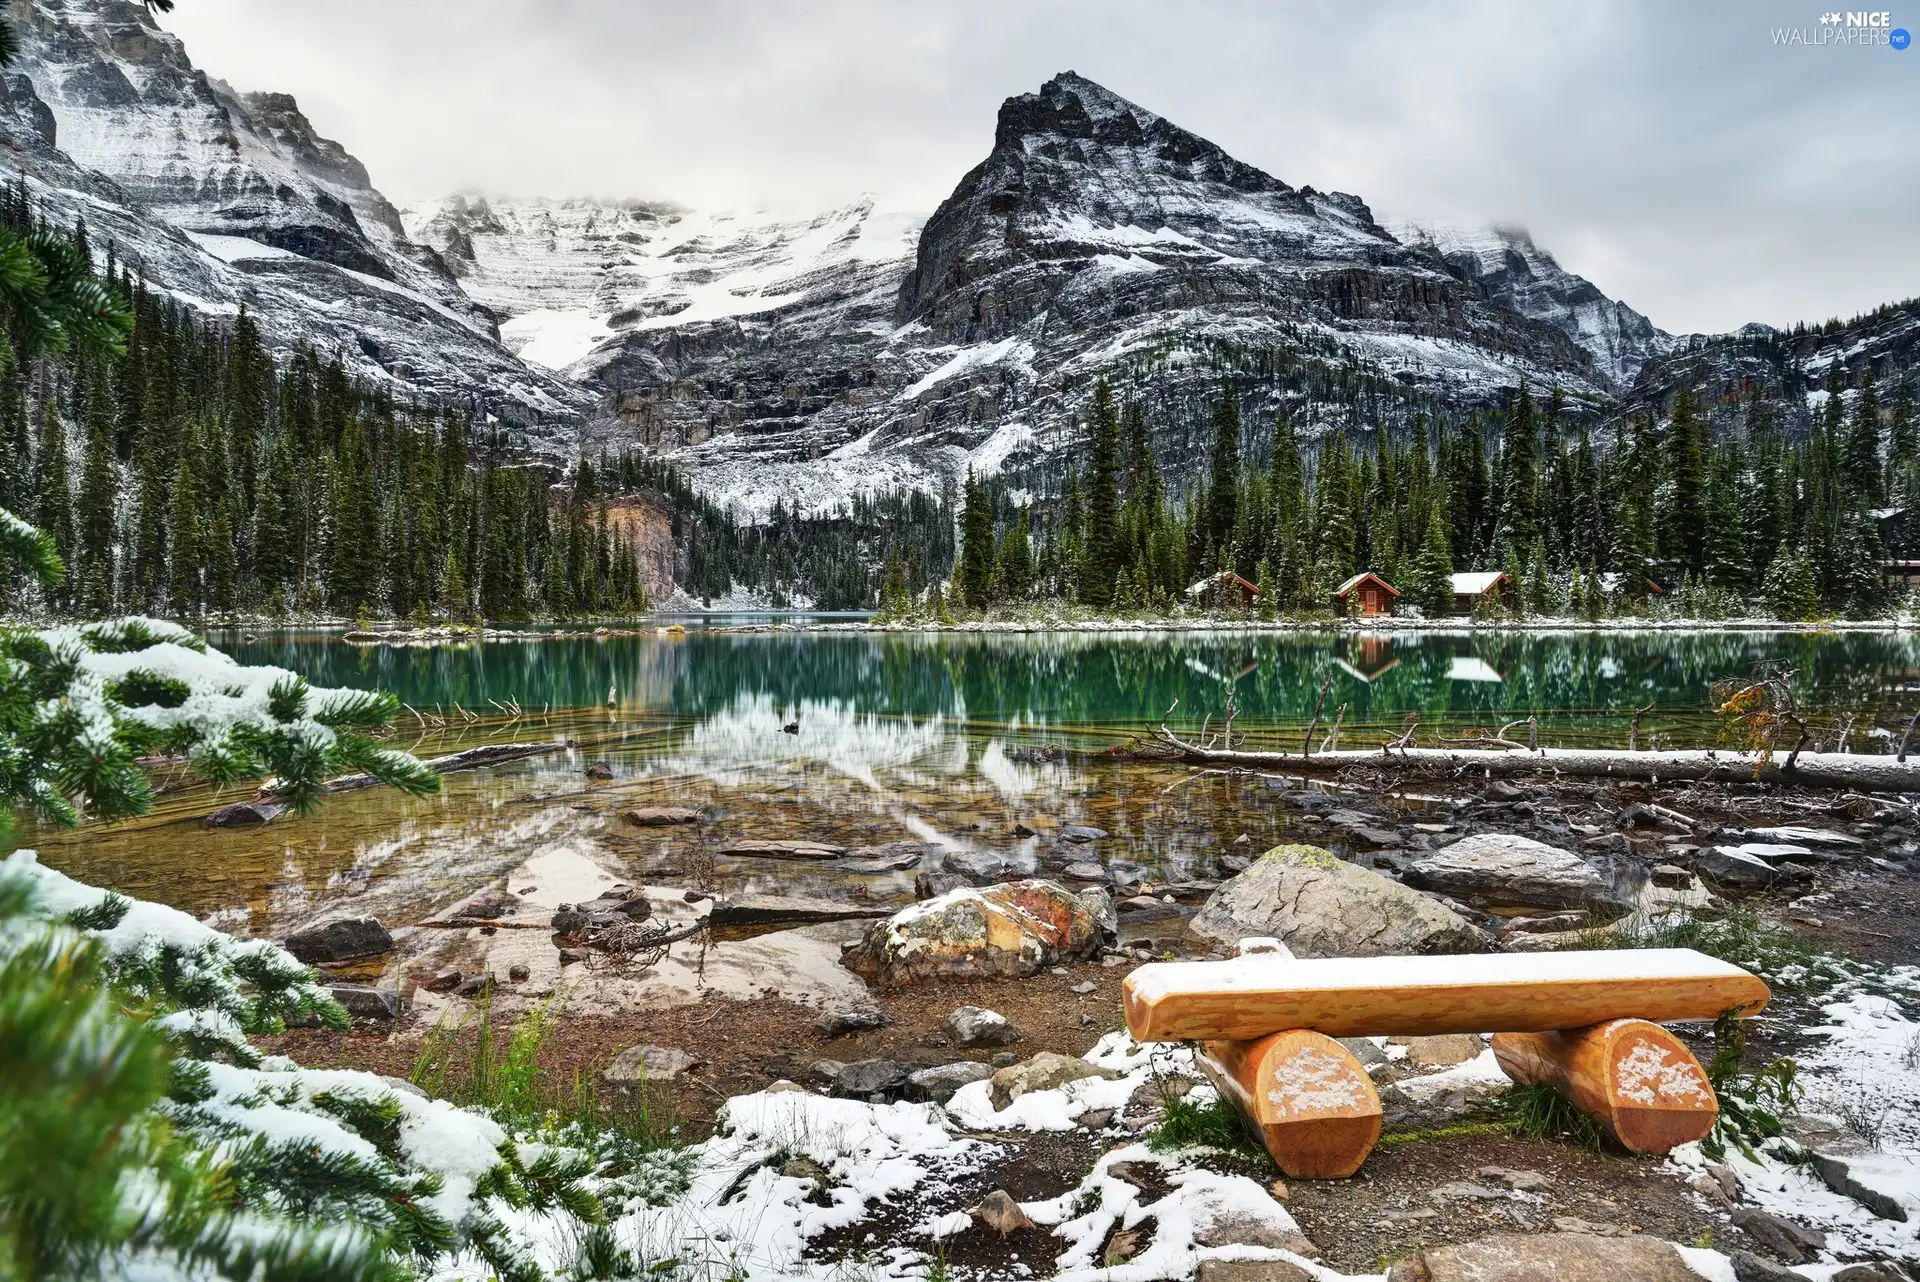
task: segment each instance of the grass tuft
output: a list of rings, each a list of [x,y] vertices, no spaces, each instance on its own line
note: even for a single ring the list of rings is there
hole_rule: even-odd
[[[1599,1152],[1605,1140],[1605,1128],[1574,1105],[1570,1099],[1550,1086],[1536,1084],[1520,1086],[1491,1103],[1490,1110],[1497,1122],[1502,1123],[1512,1133],[1525,1138],[1541,1140],[1567,1138],[1592,1151]]]
[[[1271,1156],[1250,1133],[1245,1122],[1232,1106],[1216,1095],[1204,1102],[1196,1102],[1188,1095],[1167,1099],[1162,1121],[1148,1137],[1148,1147],[1156,1152],[1195,1147],[1206,1147],[1246,1156],[1265,1166],[1271,1166]]]

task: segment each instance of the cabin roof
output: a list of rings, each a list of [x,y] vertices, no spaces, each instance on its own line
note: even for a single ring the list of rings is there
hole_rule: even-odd
[[[1185,589],[1185,595],[1196,596],[1211,587],[1229,580],[1233,581],[1250,593],[1258,595],[1260,590],[1257,586],[1232,571],[1223,571],[1201,578]]]
[[[1451,590],[1454,595],[1482,595],[1507,578],[1503,571],[1471,571],[1469,572],[1456,572],[1451,575]]]
[[[1401,595],[1400,591],[1371,571],[1362,571],[1347,580],[1334,590],[1335,596],[1345,596],[1362,584],[1365,580],[1372,579],[1390,593],[1396,596]]]

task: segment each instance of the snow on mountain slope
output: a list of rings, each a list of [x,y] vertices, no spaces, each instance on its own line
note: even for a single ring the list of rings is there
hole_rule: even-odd
[[[258,317],[268,341],[283,349],[299,342],[341,353],[352,372],[439,400],[479,403],[510,421],[534,427],[549,444],[568,435],[584,401],[580,388],[523,364],[498,344],[496,319],[462,290],[435,253],[407,239],[396,209],[373,187],[363,166],[338,144],[319,136],[289,96],[267,93],[243,95],[193,67],[181,42],[130,0],[15,0],[11,17],[24,45],[0,107],[12,117],[3,153],[52,212],[65,218],[84,213],[126,261],[144,266],[155,281],[210,313],[232,313],[244,303]]]
[[[1655,327],[1649,319],[1626,304],[1608,297],[1587,280],[1562,268],[1548,252],[1539,248],[1524,229],[1513,227],[1466,228],[1431,222],[1402,222],[1390,225],[1387,230],[1405,245],[1430,250],[1486,290],[1490,299],[1525,316],[1557,327],[1592,355],[1596,367],[1618,391],[1629,388],[1648,359],[1673,350],[1679,340]]]
[[[565,370],[614,333],[664,329],[769,311],[791,304],[865,266],[903,264],[911,256],[922,215],[876,211],[871,199],[800,221],[771,214],[694,211],[657,203],[454,198],[412,205],[402,211],[403,224],[415,239],[436,248],[469,294],[504,318],[501,335],[508,347],[534,363]]]
[[[1494,303],[1429,250],[1402,245],[1352,196],[1293,187],[1071,72],[1002,105],[991,150],[898,253],[864,205],[777,230],[651,207],[616,220],[597,208],[544,207],[510,218],[493,206],[408,214],[410,226],[449,257],[470,242],[473,267],[462,283],[497,307],[525,306],[527,350],[592,351],[566,368],[605,397],[588,430],[593,439],[640,442],[677,456],[710,493],[760,512],[778,496],[827,507],[852,491],[909,477],[934,487],[966,471],[1028,466],[1073,448],[1086,399],[1101,375],[1148,401],[1162,464],[1182,479],[1202,465],[1204,426],[1224,368],[1236,369],[1245,413],[1264,428],[1286,394],[1287,371],[1308,360],[1357,369],[1461,406],[1495,404],[1522,379],[1604,397],[1609,380],[1562,330]],[[605,338],[543,291],[512,282],[561,278],[608,317]],[[552,276],[526,265],[545,256],[567,264]],[[551,337],[570,325],[571,347]]]

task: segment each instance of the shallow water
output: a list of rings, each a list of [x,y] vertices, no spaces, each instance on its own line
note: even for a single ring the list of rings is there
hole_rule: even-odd
[[[379,788],[332,797],[318,814],[251,829],[207,830],[198,821],[224,797],[192,784],[166,794],[150,818],[68,834],[22,832],[48,862],[84,879],[209,916],[227,928],[275,934],[326,909],[350,907],[393,923],[414,920],[560,844],[586,853],[622,878],[897,902],[911,899],[913,870],[858,875],[800,861],[715,857],[711,847],[742,837],[802,838],[855,847],[914,840],[1030,868],[1042,840],[1015,832],[1077,822],[1109,831],[1086,854],[1164,883],[1218,877],[1222,854],[1256,852],[1281,839],[1325,840],[1266,781],[1072,755],[1062,762],[1025,762],[1020,749],[1051,742],[1096,752],[1140,731],[1178,703],[1173,723],[1191,733],[1232,696],[1249,744],[1297,747],[1326,681],[1321,734],[1345,704],[1343,746],[1374,746],[1417,712],[1423,737],[1538,716],[1544,743],[1625,744],[1632,710],[1650,704],[1641,739],[1664,747],[1712,744],[1719,733],[1706,687],[1766,659],[1792,662],[1809,706],[1856,716],[1856,746],[1875,751],[1871,731],[1902,726],[1916,704],[1920,648],[1910,634],[1647,633],[1355,635],[738,633],[696,629],[679,636],[531,638],[428,647],[358,646],[316,631],[210,638],[242,662],[286,665],[320,684],[388,688],[409,705],[394,741],[427,754],[487,741],[559,744],[554,754],[448,777],[439,796],[415,801]],[[708,807],[714,818],[695,829],[635,829],[618,814],[648,802]],[[616,773],[611,783],[588,784],[583,766],[604,759]]]

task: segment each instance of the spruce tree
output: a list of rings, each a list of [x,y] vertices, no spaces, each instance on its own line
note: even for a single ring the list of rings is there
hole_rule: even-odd
[[[1697,416],[1691,387],[1681,386],[1667,431],[1665,480],[1670,494],[1661,533],[1661,557],[1697,576],[1705,565],[1708,521],[1706,502],[1708,459],[1706,422]]]
[[[1085,540],[1080,566],[1079,599],[1097,609],[1106,609],[1113,601],[1117,578],[1121,571],[1118,494],[1120,449],[1118,413],[1108,383],[1103,379],[1096,384],[1088,416],[1088,457],[1089,467],[1085,514]]]
[[[997,596],[1010,602],[1024,602],[1032,596],[1034,572],[1031,547],[1029,509],[1024,506],[1018,509],[1015,519],[999,544],[997,571]]]
[[[184,448],[179,453],[171,490],[167,542],[169,557],[168,598],[174,610],[184,614],[192,613],[202,602],[201,566],[204,549],[204,537],[199,506],[199,489],[193,469],[193,450]]]
[[[1855,398],[1848,425],[1844,450],[1846,482],[1854,503],[1868,507],[1878,507],[1884,502],[1883,465],[1880,450],[1880,404],[1872,379],[1867,378]]]
[[[1232,568],[1228,561],[1234,554],[1232,539],[1237,521],[1240,486],[1240,415],[1232,384],[1223,379],[1213,418],[1213,438],[1209,465],[1208,488],[1202,546],[1207,549],[1206,564],[1208,569]]]
[[[1447,535],[1447,523],[1441,506],[1436,503],[1431,506],[1426,529],[1415,562],[1409,594],[1429,618],[1438,618],[1450,612],[1453,604],[1452,581],[1453,561]]]
[[[1509,409],[1499,464],[1499,512],[1495,530],[1495,541],[1511,562],[1531,544],[1537,532],[1538,472],[1538,429],[1534,404],[1529,389],[1523,381]]]
[[[115,423],[110,387],[98,371],[87,387],[86,436],[78,511],[79,525],[79,607],[84,614],[101,618],[113,610],[115,602],[118,482],[115,447]]]
[[[961,526],[961,549],[953,585],[960,600],[971,609],[985,609],[992,594],[995,550],[993,520],[985,487],[970,468],[965,481]]]

